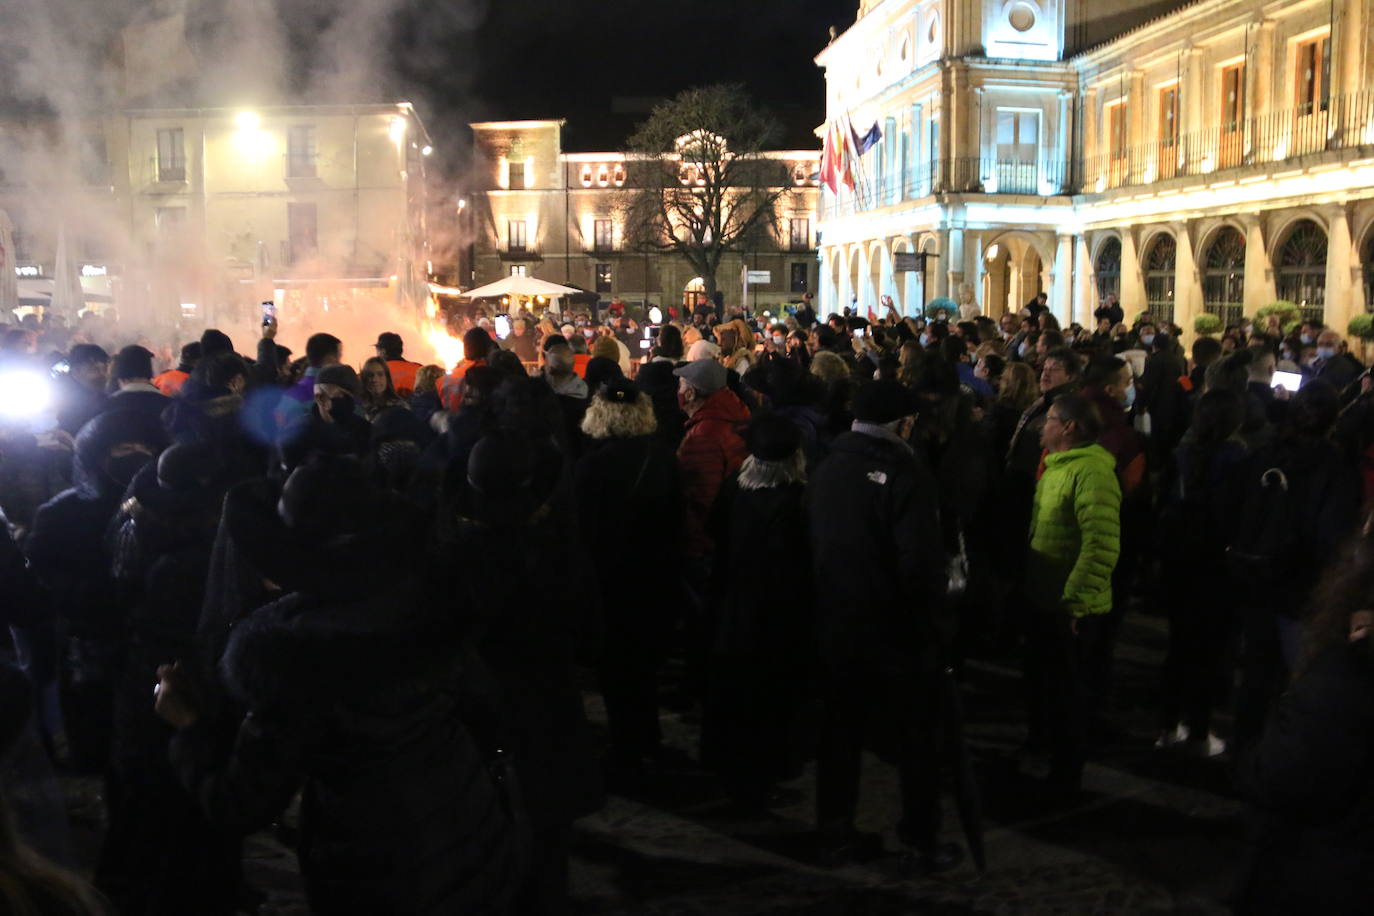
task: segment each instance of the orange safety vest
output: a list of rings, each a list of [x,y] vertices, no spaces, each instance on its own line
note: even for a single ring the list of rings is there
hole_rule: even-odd
[[[414,394],[415,381],[418,370],[422,368],[421,364],[402,359],[385,361],[391,376],[393,386],[399,396],[405,398],[409,398]]]
[[[442,380],[440,395],[444,408],[452,413],[456,413],[461,406],[462,396],[462,382],[468,370],[475,366],[481,366],[486,364],[485,360],[465,360],[459,363],[447,377]]]
[[[161,373],[154,378],[152,382],[164,396],[173,397],[178,395],[185,382],[189,377],[189,373],[176,369],[171,369]]]

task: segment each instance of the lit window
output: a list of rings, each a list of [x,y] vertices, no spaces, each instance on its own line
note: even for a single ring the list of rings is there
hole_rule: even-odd
[[[522,220],[510,220],[508,224],[508,250],[514,252],[524,252],[527,246],[526,223]]]
[[[527,265],[511,265],[510,270],[510,276],[515,277],[527,277]]]
[[[182,128],[171,129],[158,129],[157,134],[158,153],[157,158],[157,172],[159,181],[186,181],[186,166],[184,144],[184,132]]]
[[[584,187],[590,187],[593,180],[591,166],[589,165],[583,165],[581,172],[580,179]]]
[[[522,190],[526,188],[526,167],[524,162],[517,162],[511,161],[508,166],[509,171],[508,178],[508,189],[513,190]]]
[[[612,292],[612,285],[613,278],[612,265],[608,263],[597,263],[595,267],[595,291],[599,294]]]
[[[316,176],[316,149],[315,128],[310,125],[298,125],[288,128],[288,177],[309,178]]]
[[[792,218],[789,222],[789,248],[794,251],[803,251],[810,249],[810,218]]]
[[[594,245],[596,251],[610,251],[613,247],[612,221],[608,219],[599,219],[594,221]]]
[[[1329,106],[1330,48],[1327,35],[1299,44],[1296,49],[1295,68],[1296,83],[1295,90],[1295,103],[1300,115],[1310,115],[1317,111],[1326,111]]]
[[[597,184],[602,187],[606,187],[609,182],[609,171],[607,166],[603,164],[599,168],[597,174]]]
[[[621,187],[625,184],[626,178],[626,171],[622,162],[616,165],[612,174],[612,180],[616,187]]]

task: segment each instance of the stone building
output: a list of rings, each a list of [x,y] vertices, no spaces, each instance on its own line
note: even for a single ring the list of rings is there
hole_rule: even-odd
[[[603,306],[616,296],[629,305],[693,305],[703,297],[704,282],[680,255],[646,250],[629,242],[625,224],[626,196],[636,183],[635,156],[617,152],[566,152],[562,147],[562,120],[473,123],[475,162],[464,218],[472,246],[471,286],[484,285],[508,275],[521,274],[594,292]],[[788,192],[781,198],[777,222],[756,249],[727,255],[715,277],[728,306],[739,305],[744,295],[743,270],[767,272],[767,281],[750,284],[748,306],[760,312],[797,300],[816,284],[817,150],[769,151],[763,157],[777,161],[780,180],[788,182]]]
[[[817,56],[827,80],[827,118],[881,126],[883,140],[864,157],[864,178],[853,191],[822,192],[820,300],[827,310],[889,294],[909,313],[937,295],[973,301],[994,317],[1045,291],[1058,318],[1088,323],[1102,297],[1117,293],[1129,317],[1146,308],[1191,330],[1194,316],[1209,311],[1230,322],[1276,299],[1288,299],[1343,331],[1350,317],[1374,305],[1374,103],[1370,0],[1334,0],[1330,3],[1223,0],[1145,4],[1101,0],[863,0],[855,23]],[[923,277],[893,255],[919,251],[935,255]]]

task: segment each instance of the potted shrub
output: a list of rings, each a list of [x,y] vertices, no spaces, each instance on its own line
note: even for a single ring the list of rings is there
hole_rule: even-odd
[[[1350,337],[1358,339],[1361,343],[1363,361],[1368,362],[1369,345],[1374,339],[1374,314],[1362,313],[1352,317],[1348,325],[1348,333]]]
[[[1292,302],[1280,300],[1267,304],[1256,311],[1254,325],[1263,332],[1268,330],[1270,316],[1277,317],[1282,333],[1286,336],[1291,333],[1290,328],[1295,328],[1301,324],[1301,311],[1298,305]]]
[[[1195,317],[1193,329],[1196,334],[1205,336],[1217,334],[1223,330],[1223,322],[1219,315],[1204,312],[1199,314]]]

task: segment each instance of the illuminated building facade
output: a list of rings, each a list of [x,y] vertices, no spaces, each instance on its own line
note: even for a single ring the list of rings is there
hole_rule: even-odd
[[[417,305],[425,300],[429,253],[426,222],[426,160],[430,139],[411,105],[397,104],[274,107],[255,109],[147,109],[123,111],[86,124],[79,152],[63,145],[74,132],[42,120],[0,124],[0,134],[29,165],[0,179],[0,203],[15,221],[14,268],[22,280],[51,281],[59,270],[79,271],[91,301],[113,301],[124,313],[212,321],[239,320],[263,298],[309,310],[313,299],[331,299],[335,308],[363,307],[366,300],[402,301]],[[43,155],[81,165],[44,173],[35,163]]]
[[[471,285],[482,285],[516,273],[592,291],[603,305],[618,296],[628,305],[692,305],[703,298],[703,282],[678,254],[642,250],[627,242],[624,216],[626,197],[636,182],[634,157],[614,152],[573,153],[562,150],[562,120],[474,123],[474,184],[464,215],[473,243]],[[757,249],[725,256],[716,279],[728,307],[737,306],[743,297],[742,271],[767,271],[768,281],[750,284],[748,307],[759,313],[799,299],[817,283],[816,243],[818,151],[768,151],[764,156],[779,163],[778,174],[790,184],[779,205],[776,223]]]
[[[1276,299],[1289,299],[1343,332],[1350,317],[1374,305],[1374,107],[1371,0],[1261,3],[1255,0],[1141,4],[1115,0],[863,0],[856,22],[815,58],[827,75],[827,119],[850,117],[861,132],[876,120],[884,137],[864,158],[864,181],[835,195],[824,190],[821,221],[822,305],[828,310],[889,295],[909,314],[937,295],[977,304],[985,315],[1014,311],[1043,289],[1059,319],[1092,324],[1092,312],[1107,293],[1117,293],[1128,318],[1146,309],[1192,332],[1194,316],[1210,311],[1229,323]],[[925,274],[894,269],[894,254],[922,251],[935,255]]]

